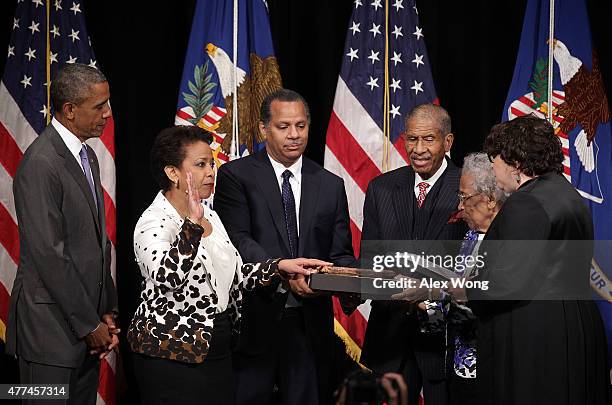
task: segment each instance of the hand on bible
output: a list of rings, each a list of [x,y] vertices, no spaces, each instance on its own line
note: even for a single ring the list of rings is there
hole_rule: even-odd
[[[327,262],[316,259],[300,258],[294,259],[284,259],[278,262],[278,271],[280,275],[284,278],[294,279],[297,275],[308,276],[312,273],[312,269],[323,266],[331,266],[332,263]]]

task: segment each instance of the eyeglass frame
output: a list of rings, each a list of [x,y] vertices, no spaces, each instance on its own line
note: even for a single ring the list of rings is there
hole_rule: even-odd
[[[464,194],[458,191],[457,196],[459,199],[459,203],[464,204],[466,203],[466,201],[473,197],[480,195],[482,195],[482,193],[467,194],[467,195]]]

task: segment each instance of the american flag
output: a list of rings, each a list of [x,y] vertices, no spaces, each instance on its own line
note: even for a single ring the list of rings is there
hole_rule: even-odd
[[[404,129],[404,117],[415,106],[424,103],[436,102],[436,96],[427,55],[423,30],[418,21],[418,11],[414,0],[355,0],[353,13],[349,23],[341,71],[337,86],[333,108],[327,132],[324,167],[344,179],[348,199],[354,250],[358,254],[363,218],[363,203],[368,184],[371,179],[385,172],[409,164],[401,134]],[[361,305],[351,317],[344,316],[337,299],[334,303],[335,320],[335,331],[344,340],[348,351],[355,360],[359,359],[369,312],[369,303]]]
[[[60,65],[67,63],[83,63],[97,68],[97,63],[85,25],[84,9],[81,0],[19,0],[12,26],[12,34],[7,49],[7,59],[0,87],[0,336],[4,341],[9,301],[19,257],[18,227],[12,191],[13,178],[23,154],[32,141],[40,134],[50,121],[52,115],[49,98],[49,83]],[[115,278],[115,247],[116,241],[114,135],[112,118],[101,137],[87,142],[95,151],[99,160],[104,197],[107,232],[112,244],[113,265],[112,272]],[[98,404],[115,404],[115,356],[113,352],[102,361],[98,394]]]

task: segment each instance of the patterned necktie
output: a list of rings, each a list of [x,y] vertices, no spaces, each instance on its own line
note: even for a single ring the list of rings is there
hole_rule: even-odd
[[[459,255],[464,257],[472,255],[477,243],[479,239],[478,236],[478,231],[470,229],[466,233],[464,237],[459,251]],[[463,276],[465,269],[461,270],[455,269],[455,271],[458,275]]]
[[[293,258],[297,257],[298,236],[297,229],[297,223],[295,201],[291,186],[289,180],[292,175],[292,171],[286,170],[282,173],[283,180],[282,187],[282,198],[288,237],[291,256]]]
[[[95,188],[92,176],[92,174],[87,152],[86,146],[87,145],[83,144],[79,154],[84,173],[89,184],[96,207],[96,209],[98,208],[96,195]]]
[[[418,182],[419,194],[417,200],[418,207],[421,208],[425,200],[426,196],[426,190],[431,185],[425,182],[420,182],[419,184]]]

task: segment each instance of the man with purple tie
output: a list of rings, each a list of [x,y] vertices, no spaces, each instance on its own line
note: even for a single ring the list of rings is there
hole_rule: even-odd
[[[103,193],[100,181],[100,170],[94,150],[84,142],[102,135],[107,120],[111,117],[109,85],[103,74],[95,68],[80,64],[67,64],[59,70],[51,85],[51,97],[55,116],[49,125],[27,149],[17,171],[13,185],[20,240],[20,261],[11,296],[7,334],[7,353],[18,356],[21,384],[69,384],[69,404],[95,404],[100,358],[118,345],[118,330],[115,325],[117,298],[110,270],[110,243],[106,234]]]

